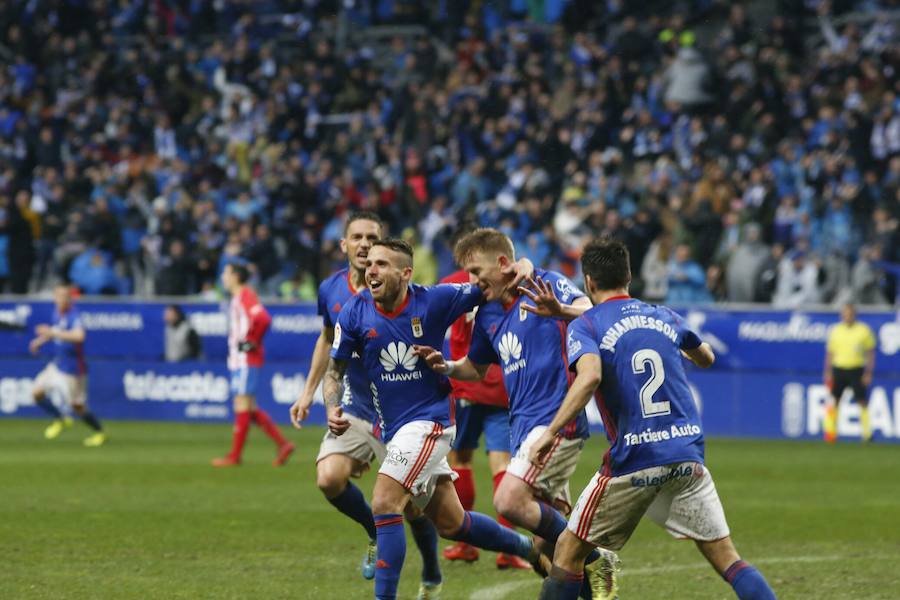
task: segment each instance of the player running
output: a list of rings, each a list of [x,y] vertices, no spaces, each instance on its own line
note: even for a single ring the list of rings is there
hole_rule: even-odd
[[[366,260],[366,289],[354,297],[341,309],[323,389],[330,431],[340,437],[352,427],[341,408],[341,386],[348,362],[358,355],[369,375],[377,418],[387,444],[387,452],[376,479],[372,503],[377,532],[377,565],[375,577],[375,596],[379,599],[396,599],[400,574],[405,559],[406,543],[401,514],[410,501],[423,508],[444,538],[463,541],[491,551],[503,552],[526,558],[534,551],[531,540],[480,513],[464,511],[451,481],[454,475],[445,458],[456,433],[446,380],[421,364],[412,346],[417,343],[439,345],[451,323],[480,303],[483,296],[478,288],[467,284],[426,287],[410,284],[413,267],[412,248],[403,240],[384,240],[373,243]]]
[[[246,440],[251,420],[257,424],[277,445],[277,455],[273,462],[274,467],[284,465],[294,450],[294,445],[284,438],[276,425],[265,411],[256,407],[255,397],[259,379],[259,373],[264,361],[262,340],[271,322],[271,317],[261,304],[255,292],[247,284],[250,270],[242,264],[230,263],[225,266],[221,277],[224,288],[231,296],[229,312],[228,365],[231,376],[231,390],[234,395],[235,422],[232,447],[228,455],[211,460],[214,467],[232,467],[241,465],[241,453]]]
[[[317,485],[330,503],[342,513],[362,526],[370,538],[362,564],[362,574],[365,579],[374,579],[376,564],[376,528],[372,511],[362,492],[350,479],[367,471],[374,460],[383,461],[386,451],[377,424],[368,375],[360,360],[355,359],[348,362],[341,407],[345,418],[351,425],[341,437],[326,431],[316,461]],[[382,237],[383,225],[376,213],[358,212],[350,216],[345,224],[341,248],[348,257],[349,265],[323,281],[319,288],[318,311],[323,319],[323,328],[317,341],[303,393],[290,409],[291,421],[297,429],[308,416],[314,394],[325,373],[334,336],[334,327],[341,309],[360,291],[366,288],[365,264],[371,245]],[[423,560],[422,581],[419,592],[419,600],[436,598],[441,586],[442,578],[437,551],[437,534],[432,523],[411,504],[405,513]]]
[[[483,378],[491,364],[500,364],[509,395],[512,460],[494,498],[496,510],[513,523],[529,530],[542,539],[540,550],[551,558],[556,540],[566,527],[566,519],[559,511],[570,511],[569,479],[574,472],[588,431],[587,419],[583,411],[574,414],[562,431],[547,461],[541,465],[533,465],[528,458],[529,449],[549,425],[568,391],[569,379],[565,351],[566,323],[590,308],[590,301],[564,276],[556,272],[537,271],[532,290],[521,288],[521,294],[508,290],[501,269],[515,258],[513,244],[507,236],[495,229],[479,229],[460,239],[454,251],[457,262],[469,273],[483,292],[487,302],[477,312],[469,355],[449,363],[434,348],[418,347],[420,355],[438,372],[463,381],[476,381]],[[595,562],[602,555],[596,552],[589,561],[590,584],[595,598],[605,598],[603,590],[613,587],[612,557],[604,555],[604,561]]]
[[[457,434],[448,457],[449,464],[458,477],[453,483],[464,510],[473,510],[475,501],[475,488],[472,471],[474,451],[478,448],[480,436],[484,433],[486,448],[495,494],[510,462],[509,401],[503,383],[499,366],[491,365],[482,381],[470,382],[451,379],[452,397],[456,404]],[[449,344],[451,359],[458,359],[467,355],[470,346],[476,309],[458,318],[451,326]],[[476,561],[480,555],[478,549],[462,541],[444,549],[444,557],[449,560]],[[518,557],[501,553],[496,556],[496,566],[500,569],[514,568],[531,569],[530,565]],[[441,280],[441,283],[470,283],[470,277],[466,271],[460,270]],[[506,527],[515,526],[499,514],[496,520]]]
[[[98,419],[87,407],[87,370],[83,348],[86,333],[78,309],[74,306],[69,286],[61,284],[54,289],[55,308],[52,325],[41,324],[36,327],[36,337],[30,342],[29,349],[35,356],[44,344],[52,341],[54,358],[36,377],[32,393],[35,403],[54,418],[45,431],[45,439],[56,439],[64,429],[71,426],[72,419],[64,416],[48,396],[55,394],[75,412],[95,432],[84,440],[83,444],[88,447],[98,447],[103,445],[107,438]]]
[[[573,599],[577,597],[585,558],[598,546],[617,552],[625,545],[644,513],[676,537],[691,539],[742,600],[768,600],[776,597],[763,576],[752,566],[741,560],[735,549],[711,475],[704,465],[704,442],[700,417],[688,386],[682,356],[703,368],[711,366],[715,358],[709,345],[686,327],[682,319],[668,308],[644,303],[627,295],[631,277],[627,248],[618,241],[601,240],[588,244],[581,257],[586,286],[595,306],[569,325],[567,343],[569,367],[578,374],[550,426],[533,442],[529,457],[536,468],[544,464],[559,442],[561,433],[595,393],[610,443],[601,467],[577,501],[566,530],[557,542],[551,574],[542,587],[541,599]]]

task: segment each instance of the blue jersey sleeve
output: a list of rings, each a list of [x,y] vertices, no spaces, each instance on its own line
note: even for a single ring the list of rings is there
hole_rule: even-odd
[[[581,316],[570,323],[568,327],[566,345],[568,362],[570,370],[575,371],[577,362],[580,358],[586,354],[593,354],[600,355],[600,350],[594,328],[588,317]]]
[[[566,277],[558,272],[549,271],[541,274],[541,277],[552,284],[552,288],[555,295],[560,302],[564,304],[570,304],[576,299],[586,295]]]
[[[70,331],[81,328],[82,330],[84,327],[80,312],[76,310],[72,310],[70,318],[68,320],[68,325],[67,330]]]
[[[436,284],[430,291],[436,298],[437,303],[445,310],[446,322],[446,329],[461,316],[469,312],[482,303],[483,298],[481,289],[469,283]]]
[[[354,352],[361,353],[360,343],[361,338],[357,321],[357,302],[350,302],[341,310],[334,328],[334,339],[330,355],[333,358],[341,360],[350,360]]]
[[[688,327],[684,319],[676,312],[666,307],[665,309],[669,316],[678,333],[679,339],[679,348],[686,350],[695,349],[701,345],[702,341],[696,333]]]
[[[499,359],[483,326],[483,321],[479,321],[480,312],[476,317],[472,334],[468,356],[471,362],[482,365],[489,364],[499,364]]]
[[[317,307],[318,314],[322,317],[324,326],[333,328],[335,324],[332,319],[328,306],[327,291],[326,286],[327,288],[328,281],[326,280],[321,283],[318,290]]]

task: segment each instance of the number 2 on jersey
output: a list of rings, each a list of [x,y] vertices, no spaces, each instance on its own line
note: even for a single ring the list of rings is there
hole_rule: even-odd
[[[665,377],[663,362],[659,353],[651,349],[643,349],[636,352],[632,357],[632,367],[635,374],[644,374],[649,366],[650,378],[645,382],[640,391],[641,410],[644,418],[666,415],[671,413],[670,401],[654,401],[653,396],[663,384]]]

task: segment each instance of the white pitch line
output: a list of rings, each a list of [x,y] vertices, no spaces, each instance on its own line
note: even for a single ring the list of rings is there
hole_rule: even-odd
[[[819,556],[815,555],[761,558],[751,562],[758,565],[824,562],[847,560],[896,560],[897,556],[881,555],[843,555],[829,555]],[[502,583],[478,590],[470,596],[468,600],[499,600],[511,593],[523,587],[530,587],[538,582],[533,579]],[[650,575],[677,572],[681,571],[711,569],[708,562],[697,562],[688,564],[672,565],[665,565],[654,567],[643,567],[631,569],[624,569],[619,573],[623,576],[638,575]]]

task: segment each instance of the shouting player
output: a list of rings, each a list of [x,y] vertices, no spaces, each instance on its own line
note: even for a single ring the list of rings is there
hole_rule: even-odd
[[[686,327],[682,319],[668,308],[643,303],[627,296],[631,277],[627,248],[618,241],[601,240],[588,244],[581,257],[586,286],[595,306],[569,325],[567,344],[569,366],[577,375],[552,423],[531,446],[530,459],[537,469],[545,463],[559,443],[559,435],[584,408],[595,392],[610,444],[601,467],[578,499],[566,530],[557,542],[551,573],[542,590],[541,599],[576,599],[585,558],[598,546],[617,552],[625,545],[644,513],[676,537],[691,539],[742,600],[769,600],[776,597],[763,576],[736,553],[712,477],[704,465],[704,443],[701,421],[688,384],[682,360],[683,355],[701,368],[710,367],[715,359],[711,348]]]
[[[106,436],[98,419],[87,409],[86,388],[86,366],[83,349],[86,334],[78,310],[74,307],[69,286],[61,284],[56,286],[54,293],[55,308],[52,325],[41,324],[36,327],[37,337],[32,340],[29,347],[32,354],[37,354],[42,345],[53,342],[54,359],[36,376],[32,394],[36,404],[53,417],[53,422],[44,430],[45,438],[52,439],[58,437],[64,428],[71,425],[71,419],[64,417],[57,407],[49,400],[48,395],[57,393],[94,432],[82,442],[89,447],[97,447],[105,444]]]
[[[482,514],[464,511],[452,484],[454,474],[446,460],[455,432],[448,382],[419,362],[414,344],[439,345],[452,322],[478,305],[483,298],[479,288],[467,284],[426,287],[411,284],[414,257],[410,246],[402,240],[375,241],[368,253],[365,276],[368,288],[354,297],[343,307],[336,326],[330,360],[324,381],[324,394],[330,432],[341,436],[353,426],[341,409],[341,386],[348,362],[358,355],[370,377],[373,403],[388,450],[377,475],[372,502],[377,532],[377,565],[375,577],[375,596],[380,599],[395,599],[407,547],[401,514],[410,501],[423,508],[444,538],[458,540],[489,550],[529,558],[534,548],[529,539]]]
[[[561,433],[547,461],[537,467],[528,460],[529,449],[547,428],[566,395],[569,379],[565,351],[566,323],[590,308],[590,301],[565,277],[556,272],[537,271],[532,290],[521,288],[521,294],[508,290],[501,268],[515,259],[513,244],[507,236],[495,229],[479,229],[460,239],[455,248],[455,258],[482,290],[487,303],[481,306],[475,319],[472,341],[468,356],[449,362],[431,348],[419,347],[420,354],[434,369],[455,379],[474,381],[483,378],[490,364],[500,364],[510,403],[509,413],[513,458],[494,498],[496,510],[513,523],[529,530],[542,539],[541,551],[552,558],[554,544],[567,525],[561,510],[568,514],[570,506],[568,482],[576,467],[588,430],[587,419],[582,411],[574,414]],[[589,561],[590,584],[595,598],[612,597],[600,590],[613,588],[611,558],[595,553]]]
[[[354,359],[348,362],[342,404],[343,416],[351,425],[341,437],[327,431],[321,444],[316,462],[317,485],[330,503],[342,513],[362,526],[369,537],[369,544],[362,563],[362,574],[367,580],[375,577],[376,555],[376,529],[372,511],[360,489],[350,481],[352,476],[358,476],[367,470],[375,459],[384,461],[385,445],[377,428],[368,375],[360,360]],[[292,422],[297,429],[308,416],[314,394],[325,373],[334,336],[334,328],[341,309],[361,290],[366,289],[365,264],[371,245],[382,237],[383,225],[376,213],[358,212],[350,216],[345,224],[341,248],[348,257],[349,267],[340,270],[322,282],[319,289],[318,310],[323,319],[323,328],[317,341],[303,393],[290,409]],[[436,597],[442,578],[437,552],[437,534],[432,523],[411,504],[405,513],[423,560],[423,570],[419,598],[425,600]]]
[[[472,510],[475,502],[475,488],[472,469],[474,451],[478,448],[480,438],[483,433],[495,494],[510,462],[509,401],[503,384],[501,372],[498,365],[491,365],[482,381],[472,382],[451,379],[452,397],[456,403],[457,434],[448,457],[449,464],[458,477],[454,484],[464,510]],[[460,359],[468,353],[472,337],[473,323],[477,309],[456,319],[451,328],[449,343],[451,359]],[[476,561],[479,556],[478,549],[462,541],[444,549],[444,557],[449,560]],[[495,565],[500,569],[516,568],[531,569],[530,565],[518,557],[501,553],[497,555]],[[470,283],[470,275],[463,269],[443,278],[440,283]],[[499,514],[497,521],[510,528],[515,526]]]
[[[256,406],[255,397],[259,379],[259,372],[264,360],[262,340],[271,322],[271,317],[259,301],[255,292],[247,285],[249,270],[244,264],[230,263],[225,266],[221,277],[224,288],[231,296],[229,315],[229,329],[228,342],[229,346],[228,365],[231,376],[231,390],[234,396],[235,424],[231,451],[224,457],[213,459],[212,464],[217,467],[230,467],[240,465],[242,451],[252,419],[277,445],[277,454],[273,464],[278,467],[284,464],[294,450],[294,445],[283,437],[277,426],[266,412]]]

